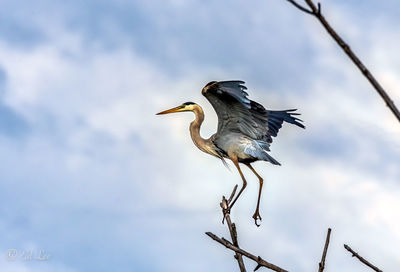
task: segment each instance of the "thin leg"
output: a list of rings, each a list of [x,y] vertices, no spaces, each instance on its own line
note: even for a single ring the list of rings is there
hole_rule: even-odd
[[[255,219],[255,224],[258,226],[260,226],[257,221],[259,218],[260,222],[262,219],[259,213],[259,210],[260,200],[263,184],[263,180],[262,178],[255,170],[250,164],[246,164],[250,169],[257,177],[259,180],[259,190],[257,204],[255,212],[253,216],[254,221]]]
[[[229,206],[229,209],[231,209],[245,188],[246,188],[247,184],[246,180],[239,166],[239,164],[237,158],[233,159],[231,159],[234,164],[238,170],[243,182],[243,184],[239,192],[233,201]]]

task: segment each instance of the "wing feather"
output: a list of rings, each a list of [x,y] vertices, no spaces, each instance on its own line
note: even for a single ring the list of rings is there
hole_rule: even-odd
[[[276,136],[284,121],[294,124],[300,127],[304,128],[303,124],[299,123],[300,119],[293,117],[300,114],[292,112],[296,110],[275,111],[267,110],[260,104],[247,98],[248,96],[247,89],[244,84],[244,81],[234,80],[236,81],[213,81],[209,83],[203,88],[202,93],[209,101],[212,105],[216,112],[218,117],[218,127],[217,134],[221,134],[233,132],[239,132],[255,140],[260,140],[268,143],[272,143],[272,137]]]

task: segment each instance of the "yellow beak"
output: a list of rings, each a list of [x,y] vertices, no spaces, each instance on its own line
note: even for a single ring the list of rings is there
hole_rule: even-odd
[[[161,115],[171,113],[179,112],[184,110],[184,107],[180,106],[177,107],[163,111],[156,114],[157,115]]]

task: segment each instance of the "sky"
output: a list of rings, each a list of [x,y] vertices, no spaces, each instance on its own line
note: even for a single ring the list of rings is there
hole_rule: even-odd
[[[385,271],[397,271],[400,266],[400,125],[371,86],[325,32],[315,19],[302,13],[283,0],[256,1],[170,0],[133,1],[123,0],[106,1],[2,0],[0,19],[0,269],[7,272],[160,271],[234,271],[238,269],[232,253],[205,235],[208,230],[219,236],[229,237],[219,206],[222,195],[229,195],[234,185],[242,183],[235,169],[227,170],[220,161],[197,150],[190,138],[188,127],[193,116],[190,112],[159,117],[155,113],[192,100],[204,108],[206,118],[201,130],[204,138],[216,132],[217,118],[210,104],[201,94],[202,87],[211,80],[245,80],[250,98],[270,109],[297,108],[306,126],[304,130],[286,123],[272,145],[270,153],[282,166],[257,161],[253,166],[265,179],[261,205],[262,226],[257,229],[252,218],[257,198],[258,181],[248,169],[243,169],[249,185],[230,215],[237,226],[240,246],[290,271],[316,271],[320,260],[328,227],[332,230],[325,271],[366,271],[365,267],[342,248],[345,243]],[[396,104],[400,107],[399,1],[322,0],[322,12],[382,84]],[[24,258],[31,251],[35,257],[48,256],[44,261]],[[248,270],[255,267],[253,262],[245,260]]]

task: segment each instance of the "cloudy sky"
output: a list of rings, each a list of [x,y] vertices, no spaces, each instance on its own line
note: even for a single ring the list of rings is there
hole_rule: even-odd
[[[201,132],[205,138],[215,132],[217,119],[212,108],[199,91],[210,80],[241,79],[245,81],[251,98],[271,109],[298,108],[307,127],[306,131],[286,124],[272,145],[271,155],[283,164],[279,167],[261,161],[253,165],[266,180],[261,204],[262,226],[256,229],[251,216],[255,209],[258,181],[246,168],[248,187],[232,212],[232,219],[236,222],[242,247],[291,271],[316,271],[321,254],[327,228],[333,228],[325,271],[363,271],[367,270],[342,248],[345,242],[385,271],[397,271],[400,266],[400,126],[373,89],[313,18],[301,13],[283,0],[252,1],[136,0],[52,1],[2,0],[0,14],[0,270],[13,272],[154,271],[235,271],[237,265],[230,252],[204,235],[207,230],[228,237],[227,227],[221,224],[220,199],[223,194],[228,195],[240,178],[234,168],[230,172],[217,160],[197,150],[189,137],[188,126],[193,117],[191,112],[159,117],[154,113],[192,100],[203,106],[207,116]],[[378,1],[368,0],[323,0],[322,12],[357,53],[400,106],[399,0]],[[29,252],[50,255],[48,261],[24,260],[22,253]],[[249,270],[255,266],[247,262]]]

